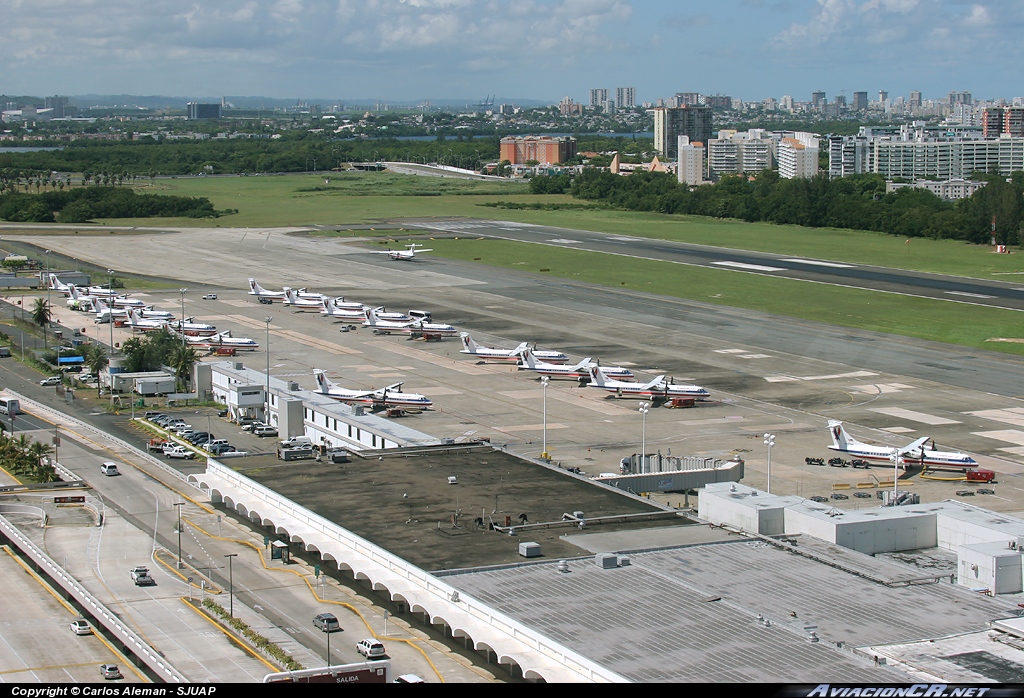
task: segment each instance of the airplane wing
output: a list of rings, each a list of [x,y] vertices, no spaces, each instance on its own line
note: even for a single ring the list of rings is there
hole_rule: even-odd
[[[644,386],[645,389],[650,389],[656,387],[664,382],[664,374],[656,377]]]
[[[376,396],[382,396],[389,392],[399,392],[402,390],[404,383],[396,383],[375,391],[370,391]]]
[[[899,454],[913,453],[921,450],[925,443],[929,441],[931,437],[925,436],[898,450]]]

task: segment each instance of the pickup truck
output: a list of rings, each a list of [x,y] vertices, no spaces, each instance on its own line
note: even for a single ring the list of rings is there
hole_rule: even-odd
[[[166,458],[185,459],[191,459],[195,457],[195,453],[191,450],[187,449],[180,445],[169,445],[164,448],[164,454]]]
[[[148,452],[164,452],[164,446],[169,443],[162,439],[150,439],[147,445]]]
[[[130,572],[132,579],[137,586],[151,586],[156,584],[155,580],[150,576],[149,569],[144,566],[135,566]]]

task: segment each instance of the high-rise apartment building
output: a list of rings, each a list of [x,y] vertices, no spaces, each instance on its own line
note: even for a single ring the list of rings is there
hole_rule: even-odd
[[[812,93],[812,107],[816,110],[823,110],[827,104],[826,92],[822,91],[816,91]]]
[[[972,93],[965,91],[953,91],[948,94],[947,101],[951,107],[957,104],[964,104],[969,105],[973,103]]]
[[[744,173],[753,174],[772,167],[773,161],[773,153],[772,140],[764,130],[753,129],[742,134],[732,130],[723,130],[718,133],[718,137],[707,142],[707,150],[709,177],[715,181],[723,175]]]
[[[535,161],[542,164],[560,164],[570,159],[576,155],[576,139],[568,137],[532,136],[510,136],[500,139],[500,160],[507,160],[512,164],[523,164],[529,161]]]
[[[873,171],[873,150],[868,138],[864,136],[832,136],[829,140],[829,178],[836,178],[867,173]]]
[[[885,104],[888,100],[888,92],[884,90],[880,90],[878,94],[878,100],[881,104]]]
[[[595,108],[601,106],[603,102],[608,101],[608,89],[604,88],[596,88],[590,90],[590,107]]]
[[[853,100],[852,109],[860,111],[868,109],[868,93],[865,91],[859,91],[853,93]]]
[[[712,136],[712,111],[710,107],[692,106],[685,106],[676,108],[655,108],[654,113],[654,143],[656,151],[664,157],[675,159],[677,155],[677,140],[679,136],[687,136],[690,143],[698,142],[705,145]]]
[[[705,183],[704,174],[705,149],[702,143],[692,143],[687,136],[678,136],[677,141],[677,150],[678,154],[676,171],[678,182],[694,186]]]
[[[675,94],[675,103],[677,107],[688,106],[697,106],[703,103],[700,93],[694,92],[680,92]]]
[[[913,89],[910,93],[907,105],[910,110],[920,110],[922,106],[922,92]]]
[[[818,171],[819,141],[813,134],[802,132],[794,133],[794,137],[781,139],[778,145],[779,176],[784,179],[803,178],[811,178],[817,175]]]
[[[636,107],[635,92],[635,88],[631,87],[618,87],[616,90],[616,103],[620,108],[627,109],[631,109]]]
[[[997,138],[1003,134],[1016,137],[1024,137],[1024,108],[1018,107],[991,107],[983,110],[981,123],[984,138]]]

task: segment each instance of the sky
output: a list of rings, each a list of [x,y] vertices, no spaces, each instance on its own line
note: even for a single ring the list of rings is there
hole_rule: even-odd
[[[977,100],[1024,96],[1024,0],[722,0],[701,3],[659,0],[0,0],[0,94],[56,95],[109,94],[168,95],[196,98],[234,95],[338,100],[377,99],[394,102],[447,99],[478,100],[495,93],[498,103],[530,98],[554,103],[566,96],[587,104],[591,88],[635,87],[638,104],[684,91],[728,95],[749,101],[788,95],[807,102],[814,90],[824,90],[830,100],[842,92],[867,91],[873,100],[882,89],[894,97],[920,89],[925,99],[944,97],[949,91],[969,90]]]

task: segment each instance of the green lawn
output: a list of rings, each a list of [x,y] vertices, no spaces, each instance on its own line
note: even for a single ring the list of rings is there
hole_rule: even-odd
[[[217,209],[239,209],[239,213],[215,219],[139,219],[102,221],[108,225],[235,227],[261,227],[362,224],[407,218],[434,217],[467,217],[506,220],[654,238],[855,263],[875,264],[899,268],[1024,282],[1024,255],[994,255],[988,247],[969,245],[962,242],[904,238],[878,233],[831,229],[815,229],[685,216],[677,216],[609,210],[597,207],[586,210],[529,210],[494,208],[483,204],[510,201],[517,203],[581,204],[567,196],[528,194],[525,183],[479,182],[378,173],[330,174],[330,184],[324,184],[325,177],[311,175],[209,178],[197,177],[156,180],[154,191],[193,196],[209,196]]]
[[[1024,355],[1024,344],[986,341],[992,338],[1024,338],[1024,315],[1015,311],[825,285],[733,271],[649,261],[562,248],[496,240],[460,239],[435,239],[431,241],[432,254],[532,273],[541,273],[613,287],[641,291],[826,323]]]

